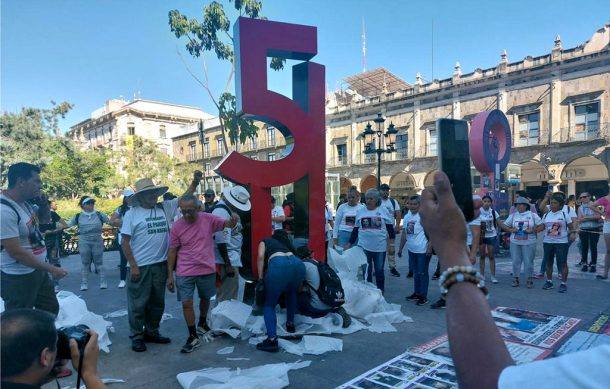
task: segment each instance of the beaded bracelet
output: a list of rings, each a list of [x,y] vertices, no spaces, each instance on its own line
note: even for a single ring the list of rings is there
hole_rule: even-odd
[[[470,282],[474,284],[487,296],[488,294],[488,290],[485,285],[485,281],[479,272],[471,266],[456,266],[449,268],[442,273],[439,279],[440,292],[442,297],[446,297],[451,286],[461,282]]]

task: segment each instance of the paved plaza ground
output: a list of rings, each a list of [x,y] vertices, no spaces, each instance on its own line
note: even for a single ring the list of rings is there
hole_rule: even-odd
[[[404,259],[397,265],[402,277],[393,277],[386,271],[386,300],[402,305],[402,312],[412,318],[415,322],[396,324],[396,332],[380,334],[362,330],[350,335],[332,335],[343,340],[343,351],[301,357],[281,351],[273,354],[258,351],[246,341],[232,339],[226,336],[204,345],[190,354],[183,354],[179,352],[188,335],[175,294],[166,293],[166,312],[175,318],[162,322],[161,333],[172,338],[172,343],[168,345],[148,344],[148,352],[136,353],[131,350],[127,316],[111,319],[116,332],[110,334],[111,342],[110,353],[100,353],[99,374],[102,378],[120,378],[127,381],[123,384],[111,384],[116,388],[180,388],[175,376],[181,372],[211,367],[247,368],[266,364],[307,360],[313,361],[309,367],[289,372],[290,388],[333,388],[402,353],[408,348],[425,342],[446,332],[445,310],[432,310],[429,305],[420,307],[404,299],[413,292],[413,280],[405,278],[407,265]],[[610,313],[610,282],[596,280],[594,273],[583,273],[574,266],[580,259],[576,245],[572,245],[569,256],[570,272],[567,294],[559,294],[556,288],[547,292],[541,289],[543,281],[538,279],[533,289],[511,287],[511,266],[509,257],[498,258],[498,285],[490,285],[489,306],[506,306],[583,319],[580,329],[591,321],[600,313]],[[90,278],[90,290],[79,292],[80,274],[80,259],[77,254],[61,260],[70,274],[61,283],[61,288],[75,293],[83,298],[92,312],[103,314],[126,308],[126,290],[116,288],[119,281],[118,252],[108,252],[103,259],[108,270],[109,290],[98,290],[95,275]],[[430,302],[435,302],[439,295],[436,282],[432,280],[429,295]],[[235,351],[229,355],[216,355],[217,350],[234,345]],[[60,380],[61,387],[75,384],[75,376]],[[604,241],[599,242],[600,263],[603,267]],[[534,268],[539,267],[542,249],[540,243]],[[248,360],[231,361],[226,358],[248,358]],[[430,267],[432,273],[437,262],[435,257]],[[52,383],[45,387],[51,388],[56,386]]]

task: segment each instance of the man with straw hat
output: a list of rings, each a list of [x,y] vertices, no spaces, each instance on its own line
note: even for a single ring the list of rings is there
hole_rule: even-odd
[[[137,352],[147,351],[145,342],[164,344],[169,343],[170,339],[159,334],[159,324],[165,307],[165,289],[167,278],[167,259],[169,243],[169,230],[170,222],[177,211],[179,199],[172,199],[157,203],[158,198],[168,191],[168,186],[156,186],[150,178],[142,178],[135,183],[135,193],[127,200],[132,208],[125,215],[121,229],[122,240],[121,245],[129,264],[127,290],[128,316],[132,342],[132,349]],[[202,177],[201,171],[195,171],[192,182],[184,194],[193,194]]]

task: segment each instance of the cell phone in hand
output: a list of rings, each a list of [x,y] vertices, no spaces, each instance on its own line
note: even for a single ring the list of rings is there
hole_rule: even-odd
[[[437,143],[439,146],[438,150],[439,164],[441,170],[447,174],[451,185],[453,194],[458,205],[462,211],[467,222],[474,220],[474,210],[472,198],[472,187],[468,131],[468,125],[466,121],[453,119],[437,119],[436,126],[438,139]]]

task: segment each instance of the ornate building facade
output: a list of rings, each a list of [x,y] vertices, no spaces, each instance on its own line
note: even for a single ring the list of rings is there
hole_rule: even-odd
[[[395,197],[419,192],[425,187],[431,185],[433,174],[438,169],[435,120],[439,118],[455,118],[470,121],[481,111],[499,109],[505,113],[511,126],[513,146],[511,162],[505,173],[503,190],[526,189],[533,198],[543,195],[549,184],[570,194],[588,190],[599,196],[608,193],[608,180],[610,131],[610,23],[595,32],[590,40],[575,48],[563,49],[558,35],[550,53],[509,63],[507,53],[503,51],[498,66],[463,74],[458,62],[451,78],[424,83],[418,73],[414,85],[410,85],[381,68],[346,79],[350,86],[347,90],[330,94],[327,98],[327,169],[340,177],[341,191],[354,184],[362,191],[377,185],[376,155],[364,153],[362,133],[366,125],[381,113],[386,117],[385,127],[392,122],[399,131],[395,143],[396,152],[383,155],[381,181],[390,184]],[[475,188],[479,185],[477,172],[473,170]]]

